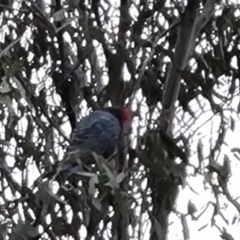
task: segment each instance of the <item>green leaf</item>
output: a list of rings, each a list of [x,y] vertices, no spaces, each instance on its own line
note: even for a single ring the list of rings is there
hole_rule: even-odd
[[[4,62],[5,63],[0,64],[2,65],[2,69],[4,70],[4,75],[8,77],[12,77],[23,68],[23,61],[18,60],[20,61],[15,61],[9,64]]]
[[[19,225],[13,228],[13,231],[10,237],[10,240],[30,240],[35,237],[36,237],[38,233],[36,229],[34,227],[29,224],[19,224]]]
[[[184,70],[178,70],[179,74],[184,81],[185,81],[188,86],[192,88],[196,88],[200,86],[203,86],[204,84],[204,79],[198,74],[192,73],[188,71]]]
[[[0,240],[2,240],[7,239],[5,237],[7,233],[7,227],[8,223],[4,223],[6,224],[1,224],[0,227]]]
[[[94,197],[95,191],[95,185],[99,183],[99,180],[97,176],[96,175],[92,177],[89,181],[89,185],[88,192],[90,196]]]
[[[11,88],[8,82],[7,81],[7,77],[6,76],[1,78],[0,89],[0,93],[4,93],[3,94],[5,93],[9,93],[11,90]]]
[[[98,200],[100,199],[94,198],[92,199],[92,203],[96,208],[97,210],[101,211],[102,209],[102,205],[100,201]]]

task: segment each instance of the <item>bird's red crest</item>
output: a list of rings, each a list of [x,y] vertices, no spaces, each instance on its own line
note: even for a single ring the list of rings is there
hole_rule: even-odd
[[[126,108],[123,108],[122,111],[122,118],[123,124],[125,124],[129,123],[132,119],[132,114],[130,110]]]

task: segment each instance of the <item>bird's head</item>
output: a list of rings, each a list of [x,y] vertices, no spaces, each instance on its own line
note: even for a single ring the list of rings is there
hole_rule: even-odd
[[[111,107],[106,107],[108,108],[104,108],[103,110],[108,112],[115,116],[118,120],[122,128],[123,126],[124,128],[128,126],[131,122],[133,115],[132,117],[132,112],[127,108]]]

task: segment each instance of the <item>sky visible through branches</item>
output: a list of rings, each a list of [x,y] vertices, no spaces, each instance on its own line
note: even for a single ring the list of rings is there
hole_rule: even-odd
[[[220,106],[222,110],[218,112],[213,112],[212,107],[208,100],[200,95],[189,102],[190,113],[183,110],[178,104],[173,123],[173,136],[180,136],[187,140],[187,148],[189,160],[189,164],[186,169],[187,175],[184,179],[173,211],[169,219],[168,239],[175,240],[183,239],[188,235],[190,240],[208,239],[212,237],[216,240],[224,239],[219,236],[226,231],[235,239],[239,239],[239,228],[240,214],[234,202],[238,202],[240,194],[239,186],[240,166],[239,148],[240,138],[239,103],[239,78],[236,82],[233,96],[229,98],[229,93],[232,77],[223,74],[218,79],[218,83],[214,87],[215,94],[213,98],[216,105]],[[148,192],[146,168],[135,159],[136,165],[132,166],[129,193],[137,200],[132,206],[137,222],[134,229],[131,225],[128,230],[133,239],[139,239],[138,231],[143,239],[149,239],[150,233],[150,214],[151,208],[150,203],[148,210],[143,212],[142,207],[146,202],[150,202],[149,198],[142,199],[143,194]],[[36,146],[28,146],[35,148],[41,141],[41,133],[34,123],[31,134],[29,130],[29,114],[21,114],[19,108],[23,106],[27,108],[32,104],[27,95],[26,90],[15,77],[11,76],[10,80],[3,77],[0,83],[0,94],[9,93],[12,87],[18,90],[21,96],[19,101],[9,98],[2,98],[1,103],[6,105],[5,112],[6,116],[15,115],[19,117],[15,130],[24,138],[30,138]],[[154,106],[149,107],[142,89],[137,89],[134,94],[126,99],[125,104],[130,103],[132,110],[140,114],[133,119],[131,138],[131,145],[135,150],[140,144],[140,140],[148,130],[154,128],[161,112],[161,103],[157,102]],[[47,54],[46,61],[40,58],[39,62],[44,62],[41,67],[32,71],[30,82],[36,96],[40,96],[43,89],[45,90],[45,105],[57,111],[49,111],[51,119],[56,113],[59,118],[65,113],[56,110],[61,108],[61,99],[55,88],[51,70],[52,62],[51,56]],[[9,169],[14,168],[10,173],[13,179],[19,184],[31,188],[35,181],[40,175],[39,168],[36,164],[34,157],[30,156],[26,161],[25,171],[15,167],[17,161],[16,157],[20,152],[16,139],[12,137],[7,145],[2,150],[8,154],[4,159]],[[221,190],[215,188],[219,181],[217,173],[208,172],[209,167],[210,149],[215,147],[222,126],[226,130],[222,144],[217,152],[217,164],[223,165],[226,161],[231,167],[231,173],[228,180],[227,188],[230,194],[230,200],[225,193],[221,195]],[[50,151],[54,153],[49,158],[51,163],[62,160],[67,144],[64,137],[69,138],[72,128],[66,115],[59,124],[59,129],[54,128],[53,133],[48,136],[54,142]],[[95,86],[99,93],[109,82],[109,77],[107,71],[107,62],[103,47],[97,40],[92,40],[102,74],[99,78],[99,82]],[[119,4],[116,0],[108,10],[109,18],[104,28],[108,35],[109,49],[114,44],[113,29],[117,30],[119,23]],[[195,53],[189,62],[190,70],[193,74],[198,66],[195,58],[197,54],[201,55],[212,50],[212,46],[204,38],[195,49]],[[151,56],[151,48],[136,50],[136,68],[140,71],[148,60],[146,56]],[[22,197],[17,193],[13,193],[7,182],[0,187],[4,197],[0,197],[0,202],[3,206],[5,202]],[[19,41],[24,48],[29,49],[34,42],[32,28],[29,27]],[[82,97],[76,109],[78,121],[91,111],[87,102]],[[90,61],[86,61],[84,66],[85,80],[84,85],[92,84],[92,69]],[[25,215],[23,205],[19,204],[17,211],[12,217],[15,222],[24,221]],[[2,43],[10,31],[10,23],[16,28],[16,23],[10,21],[1,29],[0,40]],[[64,38],[67,44],[71,47],[73,56],[78,50],[78,46],[72,42],[72,36],[68,33],[64,33]],[[6,131],[5,126],[9,124],[7,116],[0,123],[0,140],[5,140]],[[125,82],[131,82],[131,74],[126,66],[124,66],[123,78]],[[147,40],[153,29],[145,27],[141,36],[141,40]],[[166,29],[170,26],[161,14],[158,19],[160,25]],[[159,39],[158,44],[168,50],[169,44],[164,37]],[[171,61],[169,56],[164,56],[162,71],[166,71],[167,66]],[[138,11],[133,4],[130,13],[132,18],[137,19]],[[59,185],[54,181],[51,186],[53,195],[57,193]],[[231,60],[231,67],[238,70],[238,63],[235,56]],[[51,125],[46,116],[40,115],[41,122],[47,126]],[[79,231],[82,238],[87,234],[83,224]],[[30,63],[34,58],[34,54],[30,50],[27,58]],[[223,8],[219,7],[214,14],[219,17],[222,13]],[[69,25],[74,27],[78,25],[73,16]],[[74,215],[69,206],[67,210],[69,220]],[[240,12],[237,8],[234,17],[239,18]],[[46,222],[51,224],[51,217],[47,215]],[[218,169],[218,165],[211,164],[212,169]],[[57,13],[54,18],[61,18],[61,14]],[[19,5],[16,1],[13,7],[17,9]],[[1,49],[6,54],[10,48]],[[46,151],[42,144],[39,151]],[[168,0],[164,6],[172,6]],[[181,142],[178,146],[185,148],[186,146]],[[214,40],[217,44],[219,40],[216,35]],[[35,111],[32,107],[33,115],[37,115]],[[202,72],[203,78],[208,73]],[[240,4],[239,2],[230,1],[235,4]],[[73,57],[69,57],[70,61],[74,61]],[[51,12],[46,7],[46,13]],[[0,221],[5,222],[1,216]],[[96,95],[92,98],[96,101]],[[46,1],[46,5],[51,3]],[[108,6],[103,4],[103,8]],[[16,45],[18,39],[16,35]],[[83,45],[88,43],[83,41]],[[146,69],[150,68],[146,64]],[[210,78],[213,73],[209,73]]]

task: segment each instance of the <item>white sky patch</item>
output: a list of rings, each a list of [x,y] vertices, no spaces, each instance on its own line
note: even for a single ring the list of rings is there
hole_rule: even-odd
[[[196,149],[198,141],[201,139],[205,149],[206,156],[210,146],[210,133],[214,134],[218,131],[219,119],[218,115],[213,116],[209,105],[203,98],[199,97],[199,99],[202,109],[199,108],[199,104],[196,100],[192,101],[191,107],[199,117],[195,120],[194,125],[189,125],[191,120],[189,115],[179,112],[180,118],[175,124],[176,132],[186,130],[186,134],[192,138],[192,148],[191,163],[197,165]],[[190,199],[197,206],[198,210],[196,216],[208,203],[210,199],[215,204],[215,199],[209,186],[204,186],[204,178],[200,175],[188,176],[186,180],[198,194],[194,193],[188,186],[181,190],[176,205],[177,210],[183,213],[187,213],[187,205]],[[235,147],[239,147],[240,137],[240,125],[238,115],[229,111],[227,115],[228,120],[233,115],[237,121],[234,132],[228,131],[226,139],[228,146],[223,146],[223,153],[226,153],[231,158],[232,174],[228,185],[230,192],[235,199],[240,196],[239,184],[240,168],[239,163],[231,152],[231,148]],[[208,209],[198,221],[194,221],[189,215],[187,219],[190,231],[190,240],[208,239],[211,235],[217,240],[220,233],[216,227],[211,227],[211,219],[214,209],[210,203]],[[133,109],[136,109],[140,102],[141,119],[135,118],[133,122],[133,131],[132,135],[134,147],[137,143],[137,136],[142,136],[146,130],[147,121],[149,117],[148,109],[146,103],[146,99],[142,97],[142,93],[139,89],[133,102]],[[44,66],[40,71],[32,75],[32,82],[37,85],[38,92],[43,88],[51,88],[52,84],[52,79],[44,77],[49,66]],[[169,239],[174,240],[178,240],[182,239],[181,226],[179,219],[175,214],[170,214],[170,222],[174,222],[169,228]],[[238,240],[239,235],[239,224],[231,225],[231,223],[227,224],[218,216],[215,217],[216,222],[223,226]],[[38,171],[30,159],[28,162],[27,168],[24,174],[29,174],[29,187],[39,175]],[[149,239],[150,226],[148,223],[149,217],[145,212],[141,217],[143,232],[143,239]],[[237,213],[235,209],[231,204],[227,203],[226,209],[221,209],[224,213],[226,219],[232,219]],[[48,103],[54,106],[59,104],[60,98],[56,93],[52,92],[48,97]],[[118,1],[113,1],[113,6],[108,13],[114,18],[118,18],[119,14],[118,7]],[[199,54],[212,49],[208,45],[205,40],[202,40],[201,47],[196,47]],[[23,118],[19,124],[20,135],[26,131],[26,118]],[[82,100],[81,107],[83,116],[87,115],[89,111],[86,102]],[[15,151],[16,143],[12,137],[7,151],[11,153]],[[109,21],[107,28],[110,31],[113,27],[117,33],[118,21],[113,22]],[[69,136],[71,131],[69,122],[65,122],[61,127]],[[13,176],[19,183],[22,179],[22,172],[17,172],[13,171]],[[15,162],[14,157],[8,156],[6,160],[9,167],[13,166]],[[130,80],[130,75],[124,66],[124,80]],[[239,95],[233,101],[231,107],[236,108],[239,102]],[[226,95],[228,88],[225,83],[221,90],[221,94]],[[238,69],[236,57],[230,61],[233,67]],[[152,119],[158,119],[159,109],[156,108]],[[146,28],[142,38],[147,39],[150,30]],[[108,83],[107,72],[103,78],[103,85]],[[82,236],[86,235],[86,230],[84,226],[80,230]],[[12,194],[8,187],[5,194],[12,198]],[[13,107],[17,114],[18,103],[13,102]],[[165,19],[160,18],[158,23],[166,25]],[[146,190],[146,182],[143,181],[140,187]],[[102,58],[101,67],[105,62],[102,52],[99,58]],[[208,223],[208,227],[201,231],[198,230]],[[61,159],[63,155],[63,151],[59,150],[59,158]],[[138,59],[142,57],[142,53],[140,50],[138,54]],[[223,76],[219,81],[225,81],[227,77]],[[225,198],[220,196],[222,203],[226,202]],[[236,10],[235,15],[239,16],[239,10]],[[170,58],[166,57],[166,62],[170,62]],[[191,65],[195,66],[194,60],[192,60]],[[222,163],[222,155],[218,160]],[[140,213],[139,206],[135,210]],[[217,44],[218,37],[213,41]],[[171,5],[170,0],[165,3]],[[5,135],[1,132],[1,139]],[[91,77],[88,71],[88,80]],[[25,39],[22,44],[27,44]],[[221,8],[217,14],[221,14]],[[138,16],[137,12],[132,15]],[[114,42],[113,38],[109,42]],[[48,122],[45,118],[43,122]],[[231,1],[235,3],[240,1]],[[1,37],[5,34],[3,31]],[[141,63],[137,60],[138,65]],[[71,218],[72,213],[68,216]],[[135,197],[139,197],[138,193]],[[135,232],[131,228],[130,231]]]

